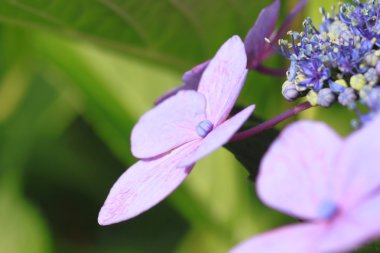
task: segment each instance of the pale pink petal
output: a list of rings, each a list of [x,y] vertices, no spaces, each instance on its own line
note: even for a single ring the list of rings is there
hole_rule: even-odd
[[[206,102],[203,95],[195,91],[181,91],[176,95],[169,98],[154,108],[144,114],[132,130],[131,140],[132,152],[135,157],[142,158],[150,158],[164,153],[187,142],[200,138],[196,131],[196,127],[201,121],[205,119],[205,110]]]
[[[180,161],[199,146],[199,140],[198,140],[182,145],[182,146],[159,158],[148,161],[146,160],[141,160],[128,169],[117,181],[112,188],[99,214],[98,221],[100,225],[108,225],[126,220],[136,216],[149,209],[158,203],[178,187],[191,171],[193,165],[180,168],[177,166]]]
[[[289,126],[283,131],[280,136],[271,146],[262,161],[257,181],[257,189],[259,197],[268,205],[296,217],[300,217],[304,219],[317,219],[321,217],[321,209],[326,202],[330,202],[334,203],[338,200],[334,199],[335,183],[338,179],[330,176],[334,169],[334,159],[341,150],[343,141],[336,133],[325,124],[309,121],[300,121]]]
[[[335,177],[339,179],[336,183],[338,192],[337,196],[343,200],[345,206],[353,205],[362,198],[369,194],[374,190],[380,187],[380,116],[377,116],[374,120],[366,125],[361,129],[353,133],[347,138],[343,149],[340,152],[339,162],[335,168]]]
[[[339,214],[334,220],[326,222],[308,223],[286,226],[254,237],[242,243],[232,250],[231,253],[243,253],[258,252],[263,253],[290,252],[294,253],[341,252],[348,252],[357,249],[372,240],[380,238],[380,193],[365,200],[350,210]]]
[[[319,245],[321,252],[348,252],[349,250],[353,250],[372,240],[380,238],[380,193],[364,200],[356,206],[342,214],[333,224],[331,224],[328,230],[325,234]]]
[[[230,253],[318,253],[317,247],[320,238],[326,229],[325,224],[319,224],[307,223],[305,224],[289,225],[254,237],[245,241],[230,251]]]
[[[229,114],[239,94],[245,80],[246,72],[247,74],[246,65],[247,62],[244,44],[238,36],[234,36],[225,42],[210,62],[203,74],[197,91],[205,95],[207,102],[207,119],[211,121],[216,126],[225,120]]]
[[[255,107],[254,105],[251,105],[221,124],[209,133],[202,141],[198,149],[188,157],[180,163],[180,166],[187,166],[194,163],[205,156],[214,151],[228,142],[231,138],[239,129],[252,113]]]

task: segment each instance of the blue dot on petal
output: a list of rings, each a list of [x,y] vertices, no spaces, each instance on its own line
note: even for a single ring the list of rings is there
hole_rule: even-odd
[[[332,218],[337,214],[339,209],[336,203],[331,201],[325,201],[321,203],[319,207],[319,216],[324,219],[328,219],[327,220]]]
[[[209,120],[203,120],[197,125],[196,130],[197,134],[201,137],[205,137],[212,131],[214,126],[213,125]]]

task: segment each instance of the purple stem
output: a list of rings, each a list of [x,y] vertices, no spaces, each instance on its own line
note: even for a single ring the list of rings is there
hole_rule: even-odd
[[[262,123],[250,129],[240,132],[236,133],[231,139],[230,142],[240,141],[258,134],[273,127],[279,123],[303,111],[312,107],[310,103],[309,102],[305,102],[303,103],[298,105],[278,115],[273,118]]]
[[[258,65],[255,69],[255,70],[264,74],[275,76],[283,77],[287,75],[286,74],[287,69],[281,68],[269,68],[262,65]]]

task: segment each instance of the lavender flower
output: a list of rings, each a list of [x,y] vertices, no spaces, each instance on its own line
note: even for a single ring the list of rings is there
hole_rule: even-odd
[[[202,77],[197,91],[192,90],[179,92],[144,114],[134,128],[131,136],[132,152],[134,156],[140,158],[138,162],[131,166],[118,180],[112,188],[100,212],[98,220],[100,225],[108,225],[132,218],[149,209],[162,200],[178,187],[189,174],[194,166],[195,162],[227,143],[253,112],[255,106],[251,105],[227,120],[227,118],[243,86],[247,72],[246,67],[247,60],[243,41],[237,36],[232,36],[219,50],[215,56],[210,62]]]
[[[304,32],[287,32],[291,40],[279,40],[279,52],[291,62],[283,88],[283,95],[288,100],[293,101],[297,98],[305,96],[312,105],[327,107],[337,102],[357,112],[362,124],[366,122],[369,116],[380,110],[379,82],[380,68],[380,0],[368,0],[364,3],[358,0],[353,0],[352,3],[340,4],[336,14],[333,8],[332,13],[327,13],[324,9],[320,9],[323,16],[322,23],[315,27],[309,17],[303,22]],[[363,104],[366,108],[364,112],[359,110],[358,104]]]

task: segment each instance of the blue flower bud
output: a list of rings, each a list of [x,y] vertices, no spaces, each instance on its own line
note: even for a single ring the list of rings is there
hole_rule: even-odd
[[[377,70],[373,68],[369,68],[371,69],[368,69],[366,73],[364,75],[366,79],[368,84],[371,86],[373,86],[378,83],[379,79],[379,77],[376,71]]]
[[[366,88],[366,92],[361,97],[363,101],[366,105],[371,111],[378,112],[380,109],[380,87],[375,87],[377,88],[367,89]]]
[[[294,83],[287,81],[283,84],[282,89],[282,94],[286,100],[291,101],[293,101],[298,98],[299,94],[298,90],[296,89],[296,85]]]
[[[331,89],[327,88],[326,88],[319,90],[318,96],[317,103],[323,107],[328,107],[332,105],[332,104],[335,100],[335,96]]]
[[[343,92],[344,90],[347,86],[347,84],[345,80],[341,79],[334,81],[329,81],[329,85],[330,89],[334,92],[339,93]]]
[[[288,74],[288,80],[293,81],[296,76],[297,66],[297,62],[295,61],[291,61],[291,63]]]
[[[346,88],[343,92],[339,94],[338,99],[339,103],[343,105],[344,106],[349,106],[354,103],[356,102],[357,96],[355,92],[352,88]]]

